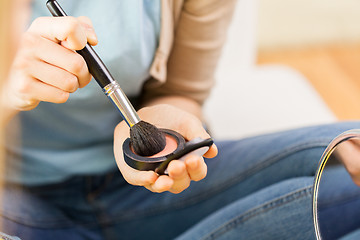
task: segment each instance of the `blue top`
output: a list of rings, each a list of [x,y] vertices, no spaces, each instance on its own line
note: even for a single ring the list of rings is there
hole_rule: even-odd
[[[18,116],[20,123],[20,136],[15,137],[20,144],[16,144],[8,138],[7,142],[9,153],[7,160],[7,181],[18,182],[29,185],[34,185],[58,182],[76,174],[100,174],[116,168],[113,152],[113,132],[115,127],[122,119],[120,114],[114,107],[94,80],[92,80],[89,85],[71,94],[69,100],[63,104],[57,104],[41,102],[38,107],[31,111],[21,112]],[[109,0],[58,0],[68,15],[77,16],[88,16],[93,22],[100,43],[94,48],[105,63],[128,97],[137,96],[140,92],[142,84],[149,76],[149,70],[158,44],[160,29],[160,0],[123,0],[119,1]],[[44,0],[35,0],[33,4],[33,19],[40,16],[50,16]],[[12,129],[18,128],[18,124],[9,128]]]

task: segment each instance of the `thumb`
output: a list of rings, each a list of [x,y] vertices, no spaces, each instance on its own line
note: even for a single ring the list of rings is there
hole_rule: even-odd
[[[122,121],[116,126],[114,133],[114,154],[117,165],[121,173],[126,181],[130,184],[140,186],[147,186],[154,183],[157,180],[158,176],[154,171],[140,171],[133,168],[126,164],[123,155],[122,145],[125,140],[129,135],[128,131],[129,131],[128,127],[124,121]]]
[[[186,140],[191,140],[199,137],[203,139],[206,139],[211,137],[208,132],[207,132],[203,126],[203,124],[198,118],[191,116],[184,120],[185,124],[181,124],[181,126],[179,130]],[[216,145],[212,143],[212,145],[209,149],[204,155],[204,157],[208,158],[212,158],[216,156],[218,153],[218,149]],[[187,126],[185,127],[182,126]]]

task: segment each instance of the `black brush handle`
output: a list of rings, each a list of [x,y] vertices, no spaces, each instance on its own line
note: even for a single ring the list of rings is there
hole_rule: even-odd
[[[111,100],[114,105],[119,111],[123,118],[125,120],[129,127],[131,127],[141,121],[141,120],[125,94],[122,90],[119,85],[114,79],[100,58],[96,53],[92,47],[87,43],[85,47],[81,50],[77,51],[85,60],[87,64],[89,71],[103,90],[106,96]],[[48,0],[46,4],[49,10],[54,17],[58,17],[67,16],[67,15],[56,0]]]
[[[114,79],[100,58],[92,47],[87,43],[85,47],[81,50],[78,50],[77,53],[78,53],[83,57],[87,64],[89,71],[91,74],[95,79],[99,85],[103,88],[114,81]],[[54,17],[58,17],[67,16],[67,15],[56,0],[48,0],[46,4],[48,9]]]

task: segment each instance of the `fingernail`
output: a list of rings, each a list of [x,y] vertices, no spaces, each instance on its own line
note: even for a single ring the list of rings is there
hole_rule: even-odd
[[[90,34],[89,37],[90,41],[91,39],[92,41],[97,43],[98,42],[98,38],[97,38],[96,34]]]
[[[98,39],[96,34],[93,28],[89,27],[87,29],[87,35],[88,39],[94,42],[98,42]]]

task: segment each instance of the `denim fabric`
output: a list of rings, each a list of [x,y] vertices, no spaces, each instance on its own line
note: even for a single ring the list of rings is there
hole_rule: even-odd
[[[321,155],[329,142],[339,134],[349,129],[360,128],[360,122],[347,122],[336,124],[310,127],[286,131],[238,140],[217,142],[219,154],[215,159],[206,159],[208,166],[208,176],[200,182],[193,182],[189,188],[180,194],[163,193],[159,194],[152,193],[142,187],[133,186],[126,183],[117,170],[104,175],[94,176],[76,176],[62,183],[37,187],[26,187],[15,185],[7,185],[3,197],[3,207],[1,211],[4,232],[18,236],[23,240],[30,239],[172,239],[177,237],[181,239],[314,239],[311,208],[311,195],[313,178]]]
[[[360,215],[360,189],[352,180],[348,173],[342,165],[336,165],[332,166],[327,166],[322,176],[318,196],[318,217],[319,227],[322,238],[328,240],[337,239],[359,228],[360,224],[360,220],[358,216]],[[347,239],[351,239],[348,235]],[[360,238],[352,238],[356,240]]]
[[[360,229],[357,230],[338,239],[345,240],[356,240],[360,239]]]
[[[283,181],[235,202],[219,210],[201,222],[181,236],[176,240],[191,239],[207,240],[216,239],[245,239],[249,240],[266,239],[315,239],[311,218],[312,210],[312,189],[313,177],[303,177]]]
[[[19,238],[14,236],[10,236],[4,233],[0,232],[0,240],[21,240]]]

